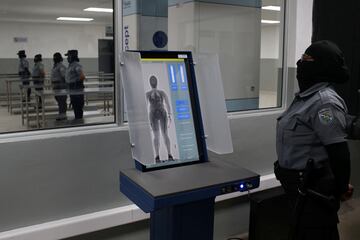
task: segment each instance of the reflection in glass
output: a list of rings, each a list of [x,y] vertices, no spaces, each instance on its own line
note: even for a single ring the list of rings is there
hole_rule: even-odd
[[[0,133],[42,129],[108,123],[114,122],[114,53],[112,0],[57,1],[11,0],[2,0],[0,4],[0,29],[1,33],[0,60]],[[90,7],[96,7],[104,11],[83,11]]]
[[[223,82],[227,108],[228,111],[236,111],[275,107],[281,106],[282,72],[282,46],[284,6],[284,0],[274,0],[252,1],[242,0],[234,1],[206,0],[202,1],[166,0],[149,1],[141,0],[137,1],[125,1],[123,7],[123,24],[124,50],[188,50],[194,52],[194,59],[198,54],[207,53],[219,55],[221,75]]]

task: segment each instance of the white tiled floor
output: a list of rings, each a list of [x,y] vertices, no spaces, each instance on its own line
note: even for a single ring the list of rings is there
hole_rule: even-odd
[[[261,90],[259,94],[259,108],[265,108],[276,107],[277,105],[277,92],[271,91],[265,91]]]
[[[21,125],[21,116],[19,115],[10,115],[7,110],[7,107],[0,106],[0,131],[1,133],[6,132],[18,130],[16,131],[25,130],[26,130],[26,127]]]

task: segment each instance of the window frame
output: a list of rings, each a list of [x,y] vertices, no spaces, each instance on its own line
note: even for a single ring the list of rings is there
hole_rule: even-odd
[[[124,112],[125,108],[124,103],[124,95],[122,89],[122,79],[120,71],[120,57],[123,50],[123,0],[113,0],[113,15],[114,43],[115,85],[114,93],[115,105],[114,122],[94,125],[89,125],[69,127],[49,129],[32,130],[19,132],[4,133],[0,133],[0,143],[37,140],[42,139],[65,137],[92,134],[105,133],[117,131],[128,131],[128,123],[124,121]],[[288,104],[289,95],[288,85],[288,58],[289,32],[288,28],[289,24],[289,7],[288,0],[283,0],[284,11],[282,11],[282,26],[281,30],[282,34],[282,66],[282,73],[281,106],[267,108],[230,112],[226,112],[229,119],[245,118],[249,117],[275,114],[279,114],[284,111]]]
[[[123,108],[120,95],[122,95],[120,90],[121,82],[119,67],[119,55],[118,57],[119,48],[122,44],[122,30],[120,33],[119,29],[122,29],[122,23],[119,19],[119,16],[122,16],[122,0],[112,0],[113,8],[114,9],[112,19],[112,23],[114,31],[113,41],[114,41],[114,105],[114,121],[110,123],[98,123],[86,125],[61,127],[57,128],[26,130],[7,132],[0,132],[0,143],[5,143],[27,141],[64,137],[93,134],[127,130],[127,127],[123,123],[121,113]]]
[[[289,8],[287,0],[282,0],[283,4],[281,14],[281,26],[280,31],[282,35],[279,38],[282,44],[279,48],[282,50],[280,55],[282,59],[282,68],[281,75],[282,73],[281,81],[281,90],[278,92],[281,93],[281,105],[272,107],[254,109],[234,111],[228,111],[227,115],[229,119],[234,119],[238,118],[255,116],[262,115],[266,115],[280,113],[284,111],[287,105],[288,99],[287,93],[288,83],[288,61],[287,63],[288,49],[288,18],[289,18],[288,14]],[[122,43],[123,37],[123,18],[122,9],[121,7],[119,14],[119,22],[121,22],[121,39],[119,39],[121,42],[121,50],[124,51]],[[121,105],[123,106],[120,111],[121,111],[121,126],[127,126],[127,121],[124,120],[124,115],[125,107],[122,100]],[[122,6],[123,0],[117,0],[121,2],[120,5]],[[123,100],[122,92],[121,94],[121,99]],[[119,51],[119,56],[121,53]]]

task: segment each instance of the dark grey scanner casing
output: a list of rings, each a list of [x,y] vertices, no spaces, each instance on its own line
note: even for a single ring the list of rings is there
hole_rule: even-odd
[[[127,63],[122,55],[122,77],[125,85],[131,71],[125,69],[127,64],[140,64],[133,60],[145,56],[152,58],[161,57],[166,58],[186,55],[190,63],[188,73],[192,74],[189,81],[189,89],[194,92],[190,94],[192,101],[192,110],[195,117],[197,134],[199,149],[199,155],[202,159],[185,164],[179,164],[156,167],[152,167],[150,171],[139,171],[145,168],[124,170],[120,172],[120,191],[145,212],[150,213],[150,240],[209,240],[213,239],[214,209],[215,197],[227,193],[247,191],[259,187],[260,176],[235,164],[224,161],[208,161],[204,130],[201,115],[211,118],[215,113],[206,112],[202,114],[200,106],[201,100],[210,97],[197,89],[194,65],[190,52],[132,52],[122,54],[130,56],[131,61]],[[219,73],[210,72],[217,69],[215,58],[210,56],[197,59],[202,68],[196,71],[202,78],[198,81],[205,81],[213,77],[218,82],[220,77]],[[215,139],[210,145],[214,152],[222,153],[221,148],[216,148]],[[131,102],[127,102],[127,108],[136,106]],[[222,152],[227,153],[232,149],[232,145]],[[229,132],[229,126],[226,125],[223,132]],[[126,98],[126,102],[137,99]],[[208,124],[212,123],[211,119],[207,119]],[[134,137],[130,131],[130,139]],[[218,137],[222,134],[220,130]],[[203,83],[199,85],[207,85]]]
[[[120,173],[120,190],[131,200],[145,212],[150,212],[150,239],[153,240],[209,240],[213,239],[214,209],[215,197],[221,195],[233,192],[246,191],[259,187],[259,176],[255,173],[222,161],[212,161],[209,162],[147,172],[141,172],[135,169],[125,170]]]

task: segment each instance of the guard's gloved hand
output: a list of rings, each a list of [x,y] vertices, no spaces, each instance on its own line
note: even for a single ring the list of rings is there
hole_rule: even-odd
[[[341,198],[344,194],[346,195],[349,189],[349,185],[351,169],[350,160],[350,154],[347,142],[341,142],[339,143],[335,143],[330,145],[326,145],[325,147],[327,151],[330,163],[331,168],[335,178],[336,189],[336,193],[337,198]]]

